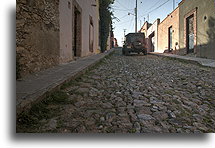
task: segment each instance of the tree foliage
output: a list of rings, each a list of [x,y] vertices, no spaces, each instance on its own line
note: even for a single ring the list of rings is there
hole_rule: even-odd
[[[110,5],[114,3],[114,0],[99,0],[99,5],[100,21],[99,25],[100,27],[100,47],[102,52],[104,52],[106,50],[107,46],[107,42],[110,31],[112,24],[111,25],[112,21],[112,18],[113,14],[110,9],[111,9]]]

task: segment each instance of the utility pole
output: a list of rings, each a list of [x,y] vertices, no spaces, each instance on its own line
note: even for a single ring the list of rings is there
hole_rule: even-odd
[[[175,8],[175,0],[173,0],[173,11]]]
[[[124,40],[125,42],[125,37],[126,29],[122,29],[124,30]]]
[[[149,21],[149,14],[147,15],[148,19],[148,23]]]
[[[135,33],[137,33],[137,0],[136,0],[136,4],[135,13]]]
[[[140,20],[140,29],[142,26],[142,20]]]

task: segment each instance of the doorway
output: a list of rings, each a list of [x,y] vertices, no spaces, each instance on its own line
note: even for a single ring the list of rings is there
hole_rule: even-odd
[[[73,33],[74,31],[73,40],[73,56],[76,57],[80,57],[81,55],[81,13],[77,7],[75,5],[74,8],[74,15],[73,13],[74,19],[74,24]]]
[[[173,41],[172,43],[173,39],[173,31],[172,26],[168,28],[168,50],[171,51],[173,50],[173,43],[172,45]]]
[[[94,41],[94,31],[93,20],[91,16],[88,18],[90,19],[89,30],[89,51],[92,52],[93,52],[93,48],[94,44],[93,45]]]
[[[154,52],[155,48],[155,32],[153,32],[153,33],[149,35],[149,41],[150,43],[149,48],[150,48],[149,52]]]
[[[186,20],[186,27],[187,25],[186,30],[186,44],[187,54],[192,53],[194,53],[194,15],[189,16]]]

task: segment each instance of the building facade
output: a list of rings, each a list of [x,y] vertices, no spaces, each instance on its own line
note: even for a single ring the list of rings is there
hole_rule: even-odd
[[[145,34],[146,42],[147,51],[150,52],[157,52],[158,50],[158,26],[160,22],[160,19],[156,19],[158,20],[155,20],[153,24],[151,24],[147,22],[145,22],[143,26],[141,28],[139,32],[141,32]]]
[[[152,24],[148,23],[148,21],[146,21],[141,28],[139,32],[144,33],[147,38],[147,31]]]
[[[69,62],[75,59],[75,57],[82,57],[91,55],[96,53],[99,48],[99,5],[98,0],[51,0],[38,1],[30,0],[17,0],[16,19],[16,55],[17,53],[16,59],[17,73],[16,71],[18,77],[23,77],[29,74],[46,69],[59,64]]]
[[[160,23],[160,19],[156,19],[158,20],[155,20],[153,24],[149,27],[147,31],[147,35],[148,41],[147,40],[148,44],[149,52],[158,52],[158,26]]]
[[[179,34],[180,44],[179,42],[180,50],[179,54],[184,55],[189,54],[193,54],[197,56],[198,57],[206,58],[215,59],[215,13],[214,0],[183,0],[179,5],[179,26],[180,30]]]
[[[162,52],[169,51],[174,51],[174,53],[178,52],[179,48],[179,7],[177,7],[174,11],[167,16],[158,26],[158,48],[157,52],[164,53]]]

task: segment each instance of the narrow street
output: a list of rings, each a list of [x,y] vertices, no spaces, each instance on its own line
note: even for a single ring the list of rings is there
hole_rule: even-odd
[[[46,119],[38,117],[41,115],[34,116],[30,114],[21,116],[18,125],[18,131],[23,132],[46,132],[69,133],[170,133],[192,133],[215,132],[215,79],[215,69],[204,67],[184,61],[175,60],[167,58],[150,55],[145,56],[141,55],[122,56],[121,49],[117,49],[112,55],[106,58],[85,74],[79,78],[63,86],[59,94],[65,94],[66,101],[59,103],[52,103],[54,99],[45,102],[40,106],[41,113],[47,111]],[[30,117],[27,122],[24,120],[26,116]],[[44,110],[41,109],[42,105]]]

